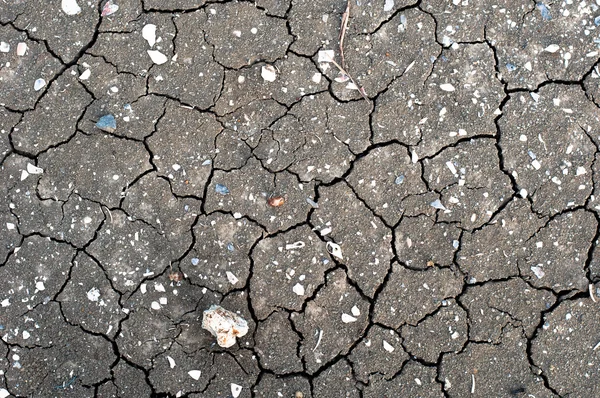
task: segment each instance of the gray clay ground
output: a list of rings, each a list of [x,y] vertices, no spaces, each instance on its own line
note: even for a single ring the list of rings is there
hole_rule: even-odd
[[[600,1],[466,0],[269,0],[243,1],[163,0],[114,0],[118,12],[102,17],[105,0],[78,1],[82,12],[67,16],[58,0],[3,0],[0,11],[0,397],[364,397],[600,397],[600,203]],[[201,327],[202,312],[214,303],[236,312],[248,321],[250,332],[227,350]],[[339,79],[338,68],[322,52],[329,49],[365,92],[367,99]],[[106,133],[95,126],[100,116],[115,115],[117,129]],[[350,11],[344,38],[344,62],[339,51],[340,26],[347,5]],[[339,244],[344,258],[329,255],[327,242]],[[151,44],[141,30],[156,25],[156,40]],[[283,206],[269,207],[268,198],[284,196]],[[154,63],[147,50],[161,52],[165,62]],[[275,80],[264,78],[263,68],[274,66]],[[169,280],[176,271],[186,276],[180,282]],[[24,54],[16,54],[20,42],[28,46]]]

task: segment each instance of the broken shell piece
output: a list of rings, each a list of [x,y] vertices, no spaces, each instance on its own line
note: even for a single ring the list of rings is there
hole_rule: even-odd
[[[383,346],[386,351],[391,353],[392,352],[396,349],[390,344],[387,341],[383,340]]]
[[[27,172],[30,174],[41,174],[43,173],[43,169],[35,166],[33,164],[29,163],[27,165]]]
[[[285,197],[283,196],[273,196],[275,197],[270,197],[267,201],[268,205],[272,207],[279,207],[284,205],[285,203]]]
[[[261,75],[264,80],[269,82],[273,82],[275,81],[277,77],[277,73],[275,68],[271,65],[266,65],[262,67],[261,71]]]
[[[19,42],[17,46],[17,55],[20,56],[24,56],[28,48],[26,43],[24,42]]]
[[[537,266],[533,266],[529,268],[531,269],[531,271],[535,274],[538,279],[540,279],[544,277],[545,276],[545,272],[539,267]]]
[[[335,243],[329,242],[327,242],[326,247],[327,251],[332,255],[340,259],[343,259],[342,251],[339,245]]]
[[[303,296],[305,294],[305,290],[304,286],[299,283],[297,283],[297,284],[293,286],[292,291],[299,296]]]
[[[80,13],[82,8],[78,5],[76,0],[62,0],[61,5],[62,10],[68,15],[76,15]]]
[[[246,320],[236,314],[217,305],[212,305],[209,309],[204,311],[203,316],[202,327],[210,332],[213,336],[217,337],[217,342],[219,346],[226,348],[233,346],[236,342],[236,337],[241,337],[247,334],[248,330],[248,326]]]
[[[231,383],[231,391],[233,398],[238,398],[241,393],[243,387],[234,383]]]
[[[35,91],[39,91],[41,89],[46,85],[46,81],[42,78],[38,79],[34,82],[34,89]]]
[[[98,120],[97,124],[96,122],[96,127],[103,131],[107,132],[112,133],[116,130],[117,125],[116,124],[116,120],[114,116],[110,114],[103,116]]]
[[[358,321],[356,320],[358,319],[348,314],[343,313],[341,318],[344,323],[350,323]]]
[[[91,75],[91,71],[90,69],[86,69],[79,77],[80,80],[85,80],[89,79],[90,75]]]
[[[355,84],[351,82],[346,85],[346,89],[351,90],[359,90],[359,87]]]
[[[119,5],[114,4],[112,0],[108,0],[103,7],[102,11],[101,16],[108,16],[113,14],[119,9]]]
[[[300,249],[304,247],[305,247],[305,243],[302,241],[298,241],[291,244],[286,244],[285,249],[288,250]]]
[[[0,52],[7,53],[10,51],[10,45],[7,43],[2,41],[1,43],[0,41]]]
[[[444,84],[442,84],[439,86],[441,90],[448,92],[452,92],[456,90],[455,89],[453,85],[448,83]]]
[[[167,56],[156,50],[147,50],[147,52],[151,59],[153,63],[158,64],[156,65],[161,65],[167,62],[168,60]]]
[[[394,0],[386,0],[384,4],[384,12],[388,12],[392,10],[394,7]]]
[[[334,59],[335,54],[333,50],[322,50],[318,52],[318,61],[319,63],[324,62],[328,63],[333,61]]]
[[[227,270],[226,274],[228,281],[233,285],[234,285],[239,281],[238,279],[232,272],[228,271]]]
[[[142,29],[142,36],[148,43],[151,48],[153,47],[156,41],[156,25],[152,24],[146,24]]]
[[[339,72],[339,76],[334,79],[336,82],[343,83],[348,81],[349,80],[349,76],[341,72]]]
[[[560,49],[559,45],[555,44],[552,44],[550,45],[543,50],[550,53],[554,53]]]
[[[192,370],[188,372],[188,375],[195,380],[199,380],[199,379],[201,375],[201,371],[199,370]]]
[[[169,363],[171,369],[173,369],[176,365],[176,364],[173,358],[169,356],[167,356],[167,359]]]

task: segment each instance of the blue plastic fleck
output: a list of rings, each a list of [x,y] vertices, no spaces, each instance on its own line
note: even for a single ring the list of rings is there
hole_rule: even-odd
[[[404,175],[398,175],[395,179],[395,181],[394,181],[396,185],[398,185],[402,184],[405,178]]]
[[[536,6],[540,11],[543,20],[548,21],[552,20],[552,18],[550,14],[550,12],[546,5],[540,2],[539,1],[536,5]]]
[[[199,259],[197,258],[192,258],[191,261],[192,265],[198,265],[199,261]]]
[[[536,155],[530,150],[527,151],[527,152],[531,159],[534,160],[536,159]]]
[[[115,131],[117,126],[116,124],[116,120],[114,116],[110,114],[103,116],[98,120],[98,121],[95,126],[101,130],[111,133]]]
[[[229,243],[227,246],[227,248],[230,252],[234,252],[235,250],[233,243]]]
[[[507,62],[506,67],[509,72],[511,72],[517,69],[518,68],[514,65],[510,63],[508,63]]]
[[[600,26],[600,16],[596,16],[598,17],[595,17],[594,22],[596,26]]]
[[[0,325],[0,330],[4,330],[5,328],[5,326],[4,325]]]
[[[226,195],[230,193],[229,189],[224,185],[220,184],[216,184],[215,187],[215,191],[223,195]]]
[[[128,110],[131,111],[132,109],[131,105],[129,104],[125,104],[123,108],[124,110]]]

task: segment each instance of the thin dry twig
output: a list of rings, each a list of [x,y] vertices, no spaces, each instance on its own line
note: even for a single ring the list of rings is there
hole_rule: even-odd
[[[343,44],[347,28],[349,15],[350,11],[350,0],[348,0],[347,3],[347,7],[345,11],[342,16],[341,26],[340,30],[339,45],[341,61],[341,65],[345,68],[345,61],[344,57]]]
[[[330,56],[327,54],[330,60],[330,62],[334,64],[342,74],[346,75],[352,83],[353,84],[357,87],[359,92],[364,99],[369,102],[370,102],[370,100],[367,96],[365,91],[363,87],[359,86],[349,73]]]

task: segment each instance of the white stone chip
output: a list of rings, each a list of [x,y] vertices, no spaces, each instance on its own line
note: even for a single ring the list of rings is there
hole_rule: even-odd
[[[203,315],[202,328],[208,330],[213,336],[217,337],[217,342],[221,347],[228,348],[234,345],[236,341],[236,337],[241,337],[247,334],[249,329],[246,321],[240,316],[217,305],[212,305],[209,309],[204,311]]]
[[[41,168],[37,167],[30,163],[28,163],[27,166],[27,172],[30,174],[42,174],[44,170]]]
[[[342,321],[342,322],[347,323],[352,323],[357,321],[357,318],[354,317],[348,314],[344,313],[343,313],[341,317]]]
[[[239,281],[238,279],[232,272],[228,271],[227,270],[226,274],[228,281],[233,285],[234,285]]]
[[[10,45],[7,43],[2,41],[1,43],[0,41],[0,52],[7,53],[10,51]]]
[[[34,90],[37,91],[41,90],[46,84],[46,81],[42,78],[38,78],[34,83]]]
[[[100,296],[100,292],[98,288],[94,287],[87,292],[87,299],[93,302],[98,302]]]
[[[199,370],[192,370],[188,372],[188,375],[195,380],[199,380],[199,379],[201,375],[201,371]]]
[[[154,64],[161,65],[168,61],[168,58],[163,54],[159,51],[155,50],[147,50],[147,52]]]
[[[80,13],[82,8],[78,5],[76,0],[62,0],[61,5],[61,7],[64,13],[68,15],[76,15]]]
[[[233,398],[238,398],[241,393],[243,387],[234,383],[231,383],[231,391]]]
[[[0,388],[0,398],[6,398],[10,396],[10,394],[6,389],[2,388]]]
[[[167,359],[169,363],[170,368],[173,369],[176,365],[176,364],[173,358],[169,356],[167,356]]]
[[[560,48],[560,46],[556,44],[552,44],[548,46],[543,50],[550,53],[554,53],[558,51]]]
[[[88,80],[91,75],[91,71],[90,69],[86,69],[79,77],[80,80]]]
[[[44,291],[45,290],[45,286],[43,282],[41,281],[37,281],[35,285],[36,289],[40,291]]]
[[[383,348],[388,352],[392,353],[395,349],[392,345],[387,342],[388,341],[383,340]]]
[[[24,42],[19,42],[17,46],[17,55],[20,56],[24,56],[28,48],[27,44]]]
[[[146,24],[142,29],[142,36],[148,43],[151,48],[153,47],[156,41],[156,25],[152,24]]]
[[[305,290],[304,286],[299,283],[297,283],[293,286],[292,291],[299,296],[303,296],[305,294]]]
[[[22,336],[24,340],[26,340],[30,337],[30,333],[28,331],[24,330],[22,333]]]
[[[442,84],[439,86],[441,90],[448,92],[452,92],[456,90],[455,89],[453,85],[448,83],[444,83],[446,84]]]
[[[352,314],[356,317],[360,316],[361,313],[359,308],[355,305],[356,306],[353,306],[351,310]]]
[[[153,301],[151,304],[151,308],[154,310],[160,310],[161,306],[160,305],[157,301]]]
[[[384,7],[384,12],[386,12],[391,11],[394,7],[394,0],[385,0]]]
[[[321,63],[328,63],[333,61],[335,56],[335,54],[333,50],[322,50],[318,52],[318,62]]]
[[[261,70],[261,76],[264,80],[269,82],[273,82],[276,80],[277,76],[277,72],[275,68],[271,65],[264,65]]]

